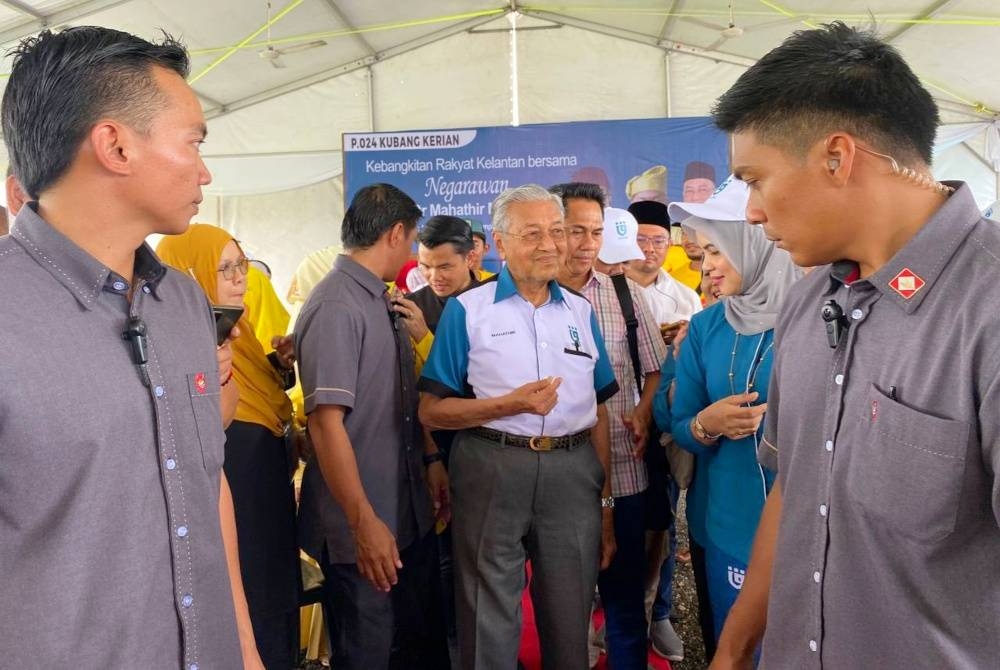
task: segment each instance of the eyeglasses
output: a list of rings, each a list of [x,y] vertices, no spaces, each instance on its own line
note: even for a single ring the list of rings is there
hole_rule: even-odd
[[[654,249],[661,250],[667,247],[670,241],[668,237],[662,236],[649,237],[644,235],[637,235],[636,240],[637,244],[641,247],[647,244],[651,244]]]
[[[537,245],[546,237],[550,238],[555,242],[559,242],[565,239],[566,235],[566,230],[561,227],[553,227],[546,231],[538,230],[533,230],[522,234],[510,232],[504,232],[503,235],[515,237],[520,239],[526,243],[532,245]]]
[[[246,257],[242,257],[235,263],[228,262],[221,266],[217,271],[222,273],[224,278],[227,280],[234,280],[238,269],[240,274],[245,276],[248,272],[249,262]]]

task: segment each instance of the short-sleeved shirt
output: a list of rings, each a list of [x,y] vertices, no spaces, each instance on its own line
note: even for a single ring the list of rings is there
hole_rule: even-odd
[[[507,394],[528,383],[550,377],[562,377],[556,405],[548,415],[522,414],[499,418],[484,424],[489,428],[517,435],[532,436],[560,436],[574,434],[595,426],[597,406],[619,390],[591,304],[581,296],[550,281],[548,301],[536,308],[519,294],[506,266],[498,275],[448,301],[438,326],[430,356],[422,371],[419,389],[441,397],[496,398]]]
[[[813,272],[794,287],[777,324],[774,368],[760,462],[779,472],[784,502],[773,572],[762,668],[996,668],[1000,662],[1000,290],[1000,226],[981,217],[967,186],[960,187],[910,241],[883,267],[862,281],[853,263],[840,263]],[[830,347],[820,309],[827,299],[840,305],[850,325],[835,349]]]
[[[213,318],[205,295],[191,279],[162,265],[145,244],[136,251],[133,287],[44,221],[29,204],[21,210],[10,236],[0,239],[0,577],[0,666],[15,668],[243,668],[218,511],[224,439]],[[122,334],[131,313],[146,325],[148,387]]]
[[[659,325],[675,323],[681,320],[689,321],[695,313],[700,312],[702,308],[701,301],[697,293],[660,269],[654,282],[648,286],[642,288],[655,321]]]
[[[339,255],[330,273],[314,288],[301,311],[295,327],[295,341],[307,415],[323,404],[345,407],[344,425],[350,439],[363,488],[376,514],[394,534],[401,550],[429,531],[432,523],[431,504],[426,490],[422,462],[422,434],[417,417],[418,402],[412,348],[403,325],[391,318],[384,282],[348,255]],[[299,516],[300,546],[317,560],[324,558],[338,564],[356,563],[355,543],[345,515],[327,487],[314,455],[304,471]]]
[[[592,304],[620,391],[607,401],[610,424],[611,448],[611,474],[612,494],[617,498],[641,493],[648,487],[648,476],[645,460],[635,458],[635,447],[631,432],[621,418],[634,412],[637,401],[638,391],[633,364],[628,346],[627,329],[621,306],[612,280],[608,275],[594,271],[583,287],[582,293]],[[631,280],[627,280],[638,325],[637,338],[640,368],[643,375],[659,372],[661,363],[666,355],[666,348],[657,325],[651,316],[641,288]]]

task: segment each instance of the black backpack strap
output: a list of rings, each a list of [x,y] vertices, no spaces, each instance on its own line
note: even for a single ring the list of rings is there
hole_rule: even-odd
[[[641,396],[643,378],[639,356],[637,333],[638,329],[638,321],[632,298],[625,275],[619,274],[610,276],[612,281],[619,301],[626,326],[626,331],[629,353],[632,361],[637,388]]]

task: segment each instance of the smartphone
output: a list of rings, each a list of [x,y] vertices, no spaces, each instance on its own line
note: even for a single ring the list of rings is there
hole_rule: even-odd
[[[221,346],[225,341],[236,324],[244,312],[244,308],[231,306],[219,305],[212,305],[212,309],[215,319],[217,341],[217,345]]]

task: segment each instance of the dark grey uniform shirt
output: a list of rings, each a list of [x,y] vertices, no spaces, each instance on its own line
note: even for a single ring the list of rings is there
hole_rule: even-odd
[[[763,669],[883,669],[948,668],[979,669],[1000,667],[1000,284],[1000,225],[981,218],[967,186],[962,186],[890,262],[866,280],[850,281],[857,267],[847,262],[814,271],[794,288],[779,318],[764,442],[758,451],[761,464],[779,471],[784,503],[773,573],[762,665]],[[830,298],[842,307],[851,325],[836,349],[830,349],[819,309]]]
[[[0,668],[243,668],[217,509],[224,440],[219,407],[219,385],[212,316],[204,294],[192,280],[164,267],[146,245],[136,251],[134,298],[130,307],[126,282],[48,225],[28,205],[22,209],[10,234],[0,242]],[[148,329],[148,387],[143,384],[122,332],[130,313],[142,318]]]
[[[330,273],[313,289],[298,318],[295,329],[296,349],[307,415],[321,405],[339,405],[348,409],[344,421],[356,458],[362,485],[375,512],[394,534],[400,551],[429,531],[432,523],[431,502],[426,488],[422,463],[422,434],[417,417],[418,397],[412,348],[403,324],[396,324],[389,314],[385,283],[347,255],[339,255]],[[356,563],[355,545],[345,515],[328,490],[314,456],[307,464],[303,479],[299,519],[300,546],[314,558],[322,560],[324,547],[329,563]]]

